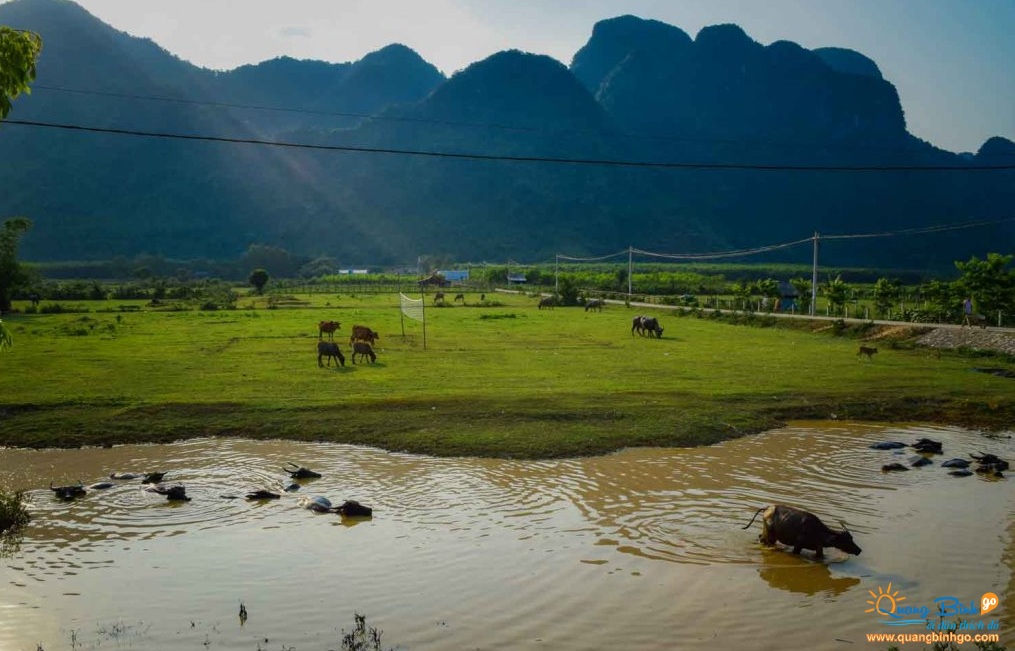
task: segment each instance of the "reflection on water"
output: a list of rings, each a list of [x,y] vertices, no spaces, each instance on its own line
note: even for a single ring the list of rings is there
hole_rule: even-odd
[[[624,649],[693,648],[702,644],[743,649],[824,648],[836,639],[865,644],[864,632],[880,632],[875,619],[863,613],[870,592],[890,583],[916,605],[950,593],[970,600],[992,591],[1005,603],[1011,592],[1013,489],[1009,479],[950,478],[940,460],[982,450],[1015,459],[1012,440],[989,440],[974,432],[950,428],[799,423],[795,426],[706,448],[630,450],[604,457],[534,462],[429,458],[348,446],[204,439],[176,444],[77,450],[0,450],[0,486],[30,489],[32,518],[20,553],[0,564],[0,649],[22,649],[102,646],[126,641],[138,647],[251,649],[267,638],[273,647],[334,648],[358,611],[384,631],[386,643],[409,649],[485,648]],[[827,549],[825,562],[758,545],[759,524],[741,530],[757,509],[775,501],[806,508],[833,526],[844,520],[864,551],[858,558]],[[140,480],[124,481],[71,502],[56,500],[47,485],[87,483],[123,472],[166,472],[165,483],[183,483],[192,501],[178,504],[142,490]],[[880,466],[910,456],[867,448],[878,439],[912,441],[925,436],[945,442],[945,453],[934,466],[885,475]],[[372,520],[350,520],[298,508],[299,495],[326,495],[334,504],[350,498],[375,508]],[[287,461],[310,467],[324,475],[275,500],[260,502],[224,498],[263,488],[280,493]],[[1015,642],[1007,609],[1001,608],[1004,640]],[[241,627],[237,613],[242,602],[250,616]]]
[[[758,569],[759,576],[773,588],[804,594],[809,596],[818,595],[837,596],[854,586],[860,583],[860,578],[852,576],[833,576],[831,565],[825,563],[811,562],[802,557],[791,555],[780,549],[762,548],[762,562]]]

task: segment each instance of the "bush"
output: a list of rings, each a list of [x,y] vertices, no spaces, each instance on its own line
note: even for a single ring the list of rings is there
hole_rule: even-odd
[[[30,520],[30,515],[25,504],[23,492],[18,491],[10,493],[0,490],[0,556],[7,556],[14,552],[19,547],[23,530]]]

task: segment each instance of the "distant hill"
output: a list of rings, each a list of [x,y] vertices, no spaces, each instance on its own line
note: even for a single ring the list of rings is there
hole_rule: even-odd
[[[9,119],[194,137],[177,139],[0,124],[0,195],[3,214],[30,216],[36,227],[22,240],[23,257],[36,260],[99,259],[148,253],[186,259],[235,257],[253,242],[281,247],[301,256],[328,256],[355,266],[401,263],[429,253],[463,260],[546,260],[555,254],[600,255],[631,246],[655,251],[698,252],[756,247],[826,233],[880,232],[1011,215],[1015,178],[1011,171],[964,173],[963,167],[1015,161],[1015,142],[992,137],[974,155],[948,153],[908,134],[897,92],[869,57],[834,46],[810,51],[786,40],[762,46],[733,24],[705,27],[693,38],[675,26],[627,15],[600,21],[568,67],[548,57],[516,51],[499,52],[447,78],[409,48],[396,43],[348,64],[280,58],[219,73],[190,65],[149,41],[114,30],[68,0],[16,0],[0,5],[0,23],[38,31],[45,41],[34,92],[17,100]],[[1010,224],[917,237],[897,237],[829,243],[824,252],[840,265],[950,267],[952,262],[1012,243],[1015,227]],[[959,168],[949,172],[797,171],[768,169],[773,166],[876,167],[938,165]],[[773,253],[795,261],[810,258],[807,250]],[[250,141],[292,143],[300,147],[254,144]],[[242,142],[209,141],[203,135]]]

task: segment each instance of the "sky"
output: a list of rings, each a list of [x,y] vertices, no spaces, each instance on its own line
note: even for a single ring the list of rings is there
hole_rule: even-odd
[[[588,40],[597,21],[627,14],[658,20],[681,28],[693,38],[703,26],[734,22],[760,44],[789,39],[807,48],[838,47],[854,49],[875,61],[886,79],[898,89],[910,133],[949,151],[976,151],[988,137],[999,135],[1015,141],[1015,0],[285,0],[76,0],[83,8],[120,31],[150,39],[177,56],[201,67],[225,70],[282,56],[348,63],[392,43],[404,43],[448,76],[500,50],[513,49],[552,56],[566,65]]]

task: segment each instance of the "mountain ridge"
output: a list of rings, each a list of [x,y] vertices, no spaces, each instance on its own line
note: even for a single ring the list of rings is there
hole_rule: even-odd
[[[569,67],[549,57],[507,49],[446,77],[411,49],[395,43],[347,64],[278,58],[226,71],[210,71],[182,61],[150,41],[116,31],[68,0],[16,0],[0,6],[0,22],[41,32],[45,43],[35,92],[16,101],[12,118],[300,144],[308,149],[171,141],[0,125],[0,179],[6,209],[36,221],[23,243],[24,255],[37,259],[90,259],[147,252],[176,257],[234,257],[253,242],[281,246],[300,254],[384,265],[434,251],[465,260],[545,257],[561,251],[593,255],[634,242],[639,248],[707,251],[798,239],[802,233],[898,228],[992,217],[1012,198],[1012,173],[900,176],[749,171],[750,166],[975,165],[1010,161],[1015,143],[992,137],[972,156],[954,155],[908,134],[898,94],[873,61],[857,52],[830,47],[812,51],[786,40],[761,46],[736,25],[706,26],[693,39],[677,27],[628,15],[600,21]],[[942,266],[1011,236],[1013,228],[1004,227],[901,246],[878,241],[842,254],[849,263],[929,261]],[[658,167],[550,164],[540,158],[659,163]],[[674,160],[710,165],[740,162],[741,172],[667,168]],[[450,158],[441,154],[488,156],[486,161]],[[499,156],[531,159],[528,163],[497,162]]]

